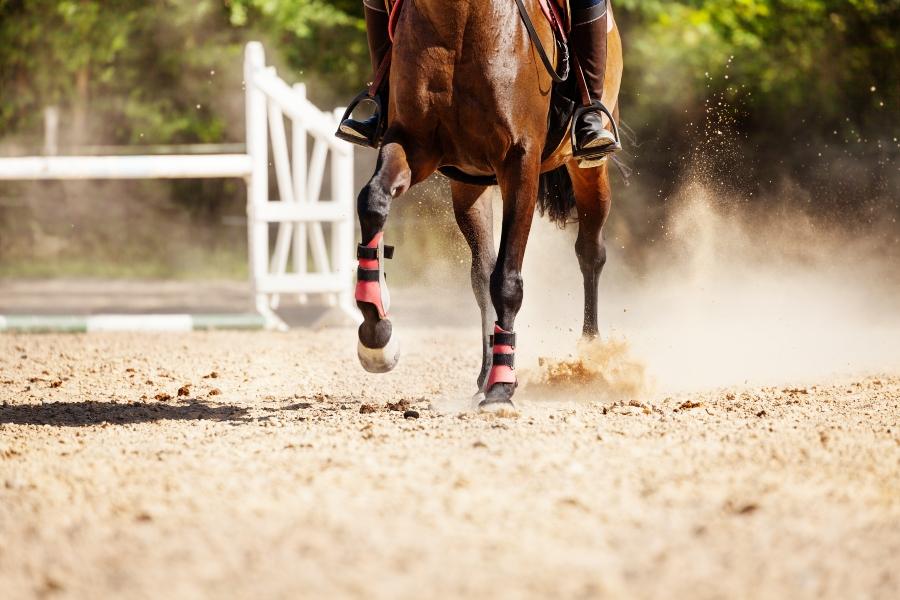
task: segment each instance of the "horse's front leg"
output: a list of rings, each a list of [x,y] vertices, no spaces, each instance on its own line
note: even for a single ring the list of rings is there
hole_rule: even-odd
[[[406,191],[412,184],[412,173],[406,151],[400,143],[385,143],[380,152],[376,172],[358,196],[357,208],[363,240],[358,249],[359,268],[357,274],[356,301],[364,319],[358,330],[359,339],[358,354],[362,366],[369,372],[382,373],[392,370],[399,360],[400,346],[393,334],[389,312],[390,306],[390,296],[385,278],[385,260],[391,257],[394,248],[384,245],[383,232],[392,201]]]
[[[483,392],[492,363],[492,349],[490,341],[496,319],[496,315],[490,296],[490,278],[496,263],[496,254],[493,242],[493,212],[490,193],[487,187],[466,184],[455,181],[451,183],[454,211],[457,223],[470,248],[472,256],[471,273],[471,281],[474,294],[481,313],[482,333],[482,365],[477,380],[478,392]]]
[[[517,385],[514,362],[516,339],[514,332],[515,319],[522,303],[524,290],[522,272],[524,254],[532,222],[538,191],[540,164],[540,149],[520,147],[511,149],[504,163],[496,169],[503,200],[503,222],[499,253],[490,283],[491,298],[498,317],[493,334],[492,365],[486,386],[486,398],[479,404],[483,410],[512,405],[511,399]]]

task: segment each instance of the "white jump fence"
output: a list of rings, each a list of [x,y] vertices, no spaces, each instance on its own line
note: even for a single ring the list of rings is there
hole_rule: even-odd
[[[312,295],[323,296],[331,307],[322,322],[360,320],[352,299],[353,238],[354,234],[353,146],[334,137],[342,108],[330,113],[321,111],[307,99],[304,84],[287,85],[266,62],[262,44],[252,41],[245,48],[244,76],[246,99],[246,154],[111,156],[53,156],[0,158],[0,180],[210,178],[242,178],[246,180],[250,285],[256,309],[265,328],[286,329],[286,325],[275,313],[282,295],[295,295],[304,303]],[[186,329],[185,315],[154,316],[137,315],[112,319],[124,329]],[[278,200],[270,197],[270,141]],[[330,171],[330,199],[321,197],[326,171]],[[109,329],[110,315],[97,316],[98,329]],[[270,252],[270,224],[277,224],[277,234]],[[288,139],[284,117],[290,121],[291,135]],[[14,319],[0,316],[0,326]],[[198,319],[201,323],[220,322],[213,319]],[[90,319],[83,329],[92,329]],[[313,141],[311,152],[308,143],[310,137]]]

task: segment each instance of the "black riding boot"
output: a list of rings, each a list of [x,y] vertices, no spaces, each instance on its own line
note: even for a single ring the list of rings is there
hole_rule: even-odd
[[[387,78],[376,93],[375,98],[361,97],[356,105],[367,102],[375,105],[375,111],[371,116],[363,120],[356,120],[351,117],[344,119],[341,123],[336,135],[340,138],[359,145],[370,147],[377,147],[382,129],[382,119],[386,118],[387,106]],[[388,31],[389,23],[389,16],[384,7],[384,3],[378,0],[365,0],[364,7],[370,57],[374,73],[377,73],[380,66],[391,45]]]
[[[583,72],[590,103],[578,111],[576,121],[573,125],[575,142],[574,153],[575,157],[581,160],[582,166],[595,166],[599,161],[622,148],[616,134],[603,126],[603,112],[601,101],[604,87],[607,57],[608,18],[607,1],[599,4],[573,13],[570,37],[572,48],[577,57]],[[612,116],[608,114],[611,124]]]

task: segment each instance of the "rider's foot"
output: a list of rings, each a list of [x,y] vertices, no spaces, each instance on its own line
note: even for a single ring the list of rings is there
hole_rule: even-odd
[[[573,153],[582,168],[598,166],[611,154],[622,149],[615,125],[611,123],[613,131],[609,131],[604,125],[604,116],[611,121],[612,113],[606,113],[600,102],[604,94],[607,57],[608,17],[608,0],[599,1],[582,0],[580,3],[572,2],[573,12],[570,40],[583,74],[586,90],[583,106],[576,113],[577,117],[573,127]]]
[[[356,120],[351,117],[342,121],[339,127],[339,137],[349,142],[368,147],[377,147],[377,136],[379,129],[380,114],[376,111],[374,114],[368,118],[363,120]],[[376,139],[376,144],[371,142]]]
[[[613,133],[603,126],[603,113],[598,110],[584,113],[575,125],[575,145],[580,154],[586,155],[594,159],[606,157],[622,149],[621,145]]]

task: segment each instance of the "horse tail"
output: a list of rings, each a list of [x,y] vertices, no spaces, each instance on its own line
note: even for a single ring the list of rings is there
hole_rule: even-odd
[[[561,229],[565,227],[569,220],[570,215],[576,203],[573,183],[566,167],[562,166],[554,170],[541,175],[539,189],[537,207],[540,214],[547,217]]]

